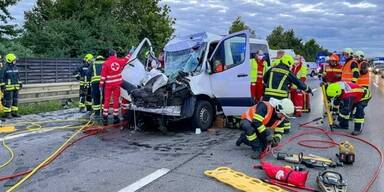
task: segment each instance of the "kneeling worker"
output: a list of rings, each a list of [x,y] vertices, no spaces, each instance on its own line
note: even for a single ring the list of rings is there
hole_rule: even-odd
[[[368,88],[360,86],[356,84],[348,82],[341,81],[339,82],[330,84],[327,88],[326,92],[328,97],[334,98],[334,105],[340,105],[338,119],[339,123],[338,128],[347,129],[349,128],[348,121],[350,118],[350,114],[354,111],[356,112],[353,114],[354,122],[354,130],[351,135],[357,135],[361,134],[364,121],[365,111],[364,113],[364,108],[367,107],[368,103],[372,96],[370,91]]]
[[[294,113],[294,106],[291,100],[286,98],[281,100],[271,98],[269,102],[265,101],[259,103],[251,107],[245,112],[242,115],[242,120],[240,126],[244,133],[241,134],[239,139],[237,140],[236,145],[239,146],[243,143],[252,147],[252,150],[257,152],[250,157],[257,158],[261,152],[265,150],[270,143],[273,147],[277,146],[281,139],[284,132],[284,120],[290,115]],[[271,131],[273,128],[273,136]]]

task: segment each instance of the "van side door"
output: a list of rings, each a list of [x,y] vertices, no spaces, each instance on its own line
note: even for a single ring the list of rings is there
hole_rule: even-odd
[[[210,76],[211,87],[214,96],[221,105],[225,115],[234,116],[240,116],[247,108],[253,104],[250,93],[249,67],[250,54],[249,39],[248,31],[241,31],[227,36],[221,40],[212,55],[209,61],[210,63],[212,73]]]

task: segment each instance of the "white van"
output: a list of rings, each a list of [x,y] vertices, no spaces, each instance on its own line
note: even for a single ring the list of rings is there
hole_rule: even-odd
[[[267,41],[258,39],[250,39],[247,31],[241,31],[224,37],[207,33],[200,33],[173,39],[164,47],[165,55],[165,67],[163,72],[153,69],[149,71],[148,60],[155,56],[145,56],[147,51],[152,52],[152,47],[148,39],[144,39],[136,49],[123,72],[122,98],[131,101],[130,109],[135,111],[136,117],[147,118],[146,122],[153,121],[153,117],[164,125],[169,121],[175,121],[183,119],[190,119],[193,126],[205,130],[209,128],[217,114],[223,114],[227,116],[240,116],[247,108],[253,104],[250,94],[250,82],[248,74],[250,69],[249,63],[251,54],[255,54],[259,49],[265,53],[265,58],[269,62],[268,46]]]

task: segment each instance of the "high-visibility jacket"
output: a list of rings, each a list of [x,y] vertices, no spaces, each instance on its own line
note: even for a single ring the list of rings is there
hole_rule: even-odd
[[[96,60],[90,67],[88,73],[89,71],[89,75],[91,79],[91,83],[99,83],[101,78],[102,63],[103,65],[104,61],[100,60]]]
[[[357,84],[349,82],[340,81],[339,83],[342,89],[342,94],[338,97],[342,100],[344,99],[348,99],[352,98],[353,102],[353,104],[355,104],[359,102],[371,99],[372,96],[370,90]]]
[[[357,81],[359,77],[359,71],[358,64],[356,60],[352,58],[351,58],[347,60],[342,69],[342,75],[341,79],[342,81],[353,82],[357,82]]]
[[[90,80],[89,71],[88,73],[89,68],[89,64],[84,63],[84,64],[76,69],[73,73],[73,74],[76,78],[80,80],[80,86],[87,86],[89,84]]]
[[[261,80],[266,71],[267,67],[267,62],[263,60],[257,61],[255,60],[257,59],[251,59],[250,62],[250,70],[249,75],[250,73],[250,79],[251,83],[253,83],[257,81],[257,80],[261,78]]]
[[[7,91],[18,90],[22,87],[21,86],[22,83],[19,76],[19,72],[15,64],[7,63],[6,63],[2,71],[2,78],[3,76],[2,83],[3,86],[4,84]]]
[[[333,83],[337,82],[341,80],[342,70],[342,65],[338,64],[335,66],[329,65],[331,64],[327,64],[323,66],[323,81],[326,82]]]
[[[277,65],[281,63],[281,59],[274,59],[271,66],[272,66],[272,67]]]
[[[265,74],[263,78],[264,84],[265,86],[264,99],[268,99],[271,97],[278,99],[288,98],[288,90],[290,85],[295,85],[300,89],[305,91],[309,91],[309,87],[296,77],[286,64],[281,63],[269,69]]]
[[[305,82],[307,75],[308,71],[308,67],[307,66],[302,64],[303,63],[299,63],[299,64],[293,66],[292,68],[292,72],[296,75],[298,79],[303,80],[301,81]]]
[[[360,76],[358,77],[357,84],[361,86],[364,86],[369,87],[370,81],[370,75],[368,71],[368,66],[369,66],[368,62],[364,61],[361,61],[358,66],[360,72]],[[366,73],[363,74],[362,72],[362,68],[366,68]]]
[[[120,59],[115,56],[111,56],[104,62],[102,67],[100,83],[100,87],[107,86],[112,86],[110,87],[116,86],[120,86],[122,82],[122,76],[121,74],[131,55],[127,55],[126,57]]]
[[[281,140],[281,135],[284,131],[283,125],[284,126],[283,120],[284,122],[285,118],[285,115],[281,118],[279,118],[275,110],[269,102],[264,101],[248,108],[246,112],[243,113],[241,118],[244,120],[247,120],[253,124],[256,128],[258,133],[263,133],[267,128],[275,129],[275,136],[279,137]],[[248,138],[248,140],[253,140],[256,138],[256,134],[254,134],[246,137],[255,137],[253,138]]]

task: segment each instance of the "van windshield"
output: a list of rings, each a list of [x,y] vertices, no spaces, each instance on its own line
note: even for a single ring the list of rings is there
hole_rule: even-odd
[[[187,73],[196,71],[196,70],[199,66],[201,62],[201,58],[204,56],[204,52],[206,45],[207,44],[202,44],[202,45],[196,48],[192,48],[184,50],[168,52],[165,53],[165,65],[164,72],[165,70],[165,75],[170,76],[180,71],[185,72]]]

